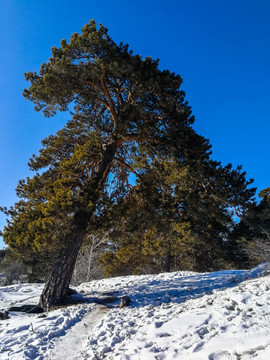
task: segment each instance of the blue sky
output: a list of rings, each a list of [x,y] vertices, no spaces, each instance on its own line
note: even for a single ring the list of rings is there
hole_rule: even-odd
[[[1,35],[0,80],[0,167],[0,206],[10,206],[17,200],[15,190],[19,179],[33,175],[28,169],[27,162],[33,153],[37,153],[42,139],[62,127],[69,115],[62,115],[47,119],[41,114],[34,111],[33,104],[25,100],[22,95],[23,88],[28,86],[24,79],[24,73],[30,71],[38,71],[42,62],[46,62],[51,53],[50,47],[59,46],[61,38],[69,39],[72,32],[80,32],[83,25],[93,19],[109,28],[109,33],[114,41],[128,43],[135,53],[160,59],[160,67],[180,74],[183,78],[183,87],[196,119],[194,127],[201,134],[209,139],[213,147],[213,157],[225,164],[230,162],[235,166],[241,163],[249,178],[255,178],[255,186],[260,190],[270,186],[269,145],[270,123],[269,119],[270,109],[270,2],[262,0],[255,1],[245,0],[130,0],[104,0],[99,2],[95,0],[62,1],[58,0],[37,1],[33,0],[0,0],[0,31]],[[5,217],[0,214],[0,230],[5,225]]]

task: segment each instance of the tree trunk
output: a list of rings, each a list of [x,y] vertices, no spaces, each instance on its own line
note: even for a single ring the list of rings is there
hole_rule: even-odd
[[[168,242],[168,248],[165,256],[164,263],[165,270],[166,272],[170,272],[171,270],[171,262],[172,258],[171,257],[171,243],[169,239]]]
[[[102,157],[95,169],[91,179],[91,187],[85,194],[86,198],[93,204],[90,211],[86,211],[83,209],[75,213],[74,218],[74,222],[75,228],[72,241],[68,238],[67,245],[63,250],[46,283],[40,298],[38,306],[42,308],[44,311],[48,311],[52,306],[56,306],[62,304],[67,295],[68,290],[76,262],[77,257],[84,237],[87,225],[96,207],[95,205],[99,197],[99,191],[96,190],[102,190],[102,189],[107,178],[110,165],[113,159],[117,149],[117,142],[114,140],[103,146],[103,152]]]
[[[48,311],[50,307],[59,305],[64,302],[66,297],[73,272],[78,254],[79,250],[81,246],[85,230],[88,220],[88,213],[79,213],[79,212],[75,214],[74,221],[76,226],[76,230],[74,232],[72,241],[63,250],[46,283],[40,298],[38,306],[42,308],[44,311]]]
[[[165,272],[170,272],[171,270],[171,252],[172,251],[168,250],[165,257],[164,264],[164,268]]]

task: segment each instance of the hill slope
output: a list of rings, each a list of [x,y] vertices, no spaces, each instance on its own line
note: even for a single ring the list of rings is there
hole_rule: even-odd
[[[154,275],[122,277],[101,280],[83,284],[77,288],[78,294],[72,297],[88,302],[59,309],[40,315],[15,312],[11,312],[8,320],[0,321],[0,360],[25,359],[63,359],[67,360],[84,359],[134,359],[138,360],[205,359],[213,360],[228,359],[270,359],[270,276],[266,275],[267,264],[263,264],[250,271],[225,271],[201,274],[185,272],[179,272]],[[31,284],[22,284],[0,288],[0,312],[12,305],[36,304],[43,285]],[[120,298],[127,294],[131,299],[130,307],[119,309]]]

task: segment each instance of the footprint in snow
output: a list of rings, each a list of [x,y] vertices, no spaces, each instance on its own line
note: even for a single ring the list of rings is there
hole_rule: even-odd
[[[211,360],[230,360],[234,358],[232,356],[231,353],[226,350],[221,350],[219,351],[218,351],[209,355],[208,359]]]

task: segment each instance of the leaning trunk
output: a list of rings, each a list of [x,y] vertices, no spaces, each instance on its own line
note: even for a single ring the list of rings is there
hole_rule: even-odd
[[[114,140],[103,147],[103,152],[102,157],[95,169],[92,175],[91,184],[91,188],[85,195],[93,205],[90,211],[86,212],[85,210],[78,211],[74,216],[74,230],[72,240],[68,239],[67,245],[63,250],[45,285],[39,301],[39,305],[44,311],[48,311],[49,308],[62,304],[67,296],[69,286],[76,262],[77,257],[84,237],[87,225],[95,210],[95,205],[99,197],[99,190],[102,190],[108,174],[110,165],[113,160],[117,147],[117,142]]]
[[[39,305],[44,311],[48,311],[50,307],[59,305],[63,303],[66,297],[71,279],[75,265],[79,250],[81,246],[84,234],[84,228],[87,226],[81,227],[83,221],[78,221],[75,228],[72,241],[63,250],[46,283],[39,301]],[[84,225],[87,225],[87,219],[84,220]],[[78,213],[76,217],[83,215]],[[86,218],[86,214],[84,214],[85,219]]]

